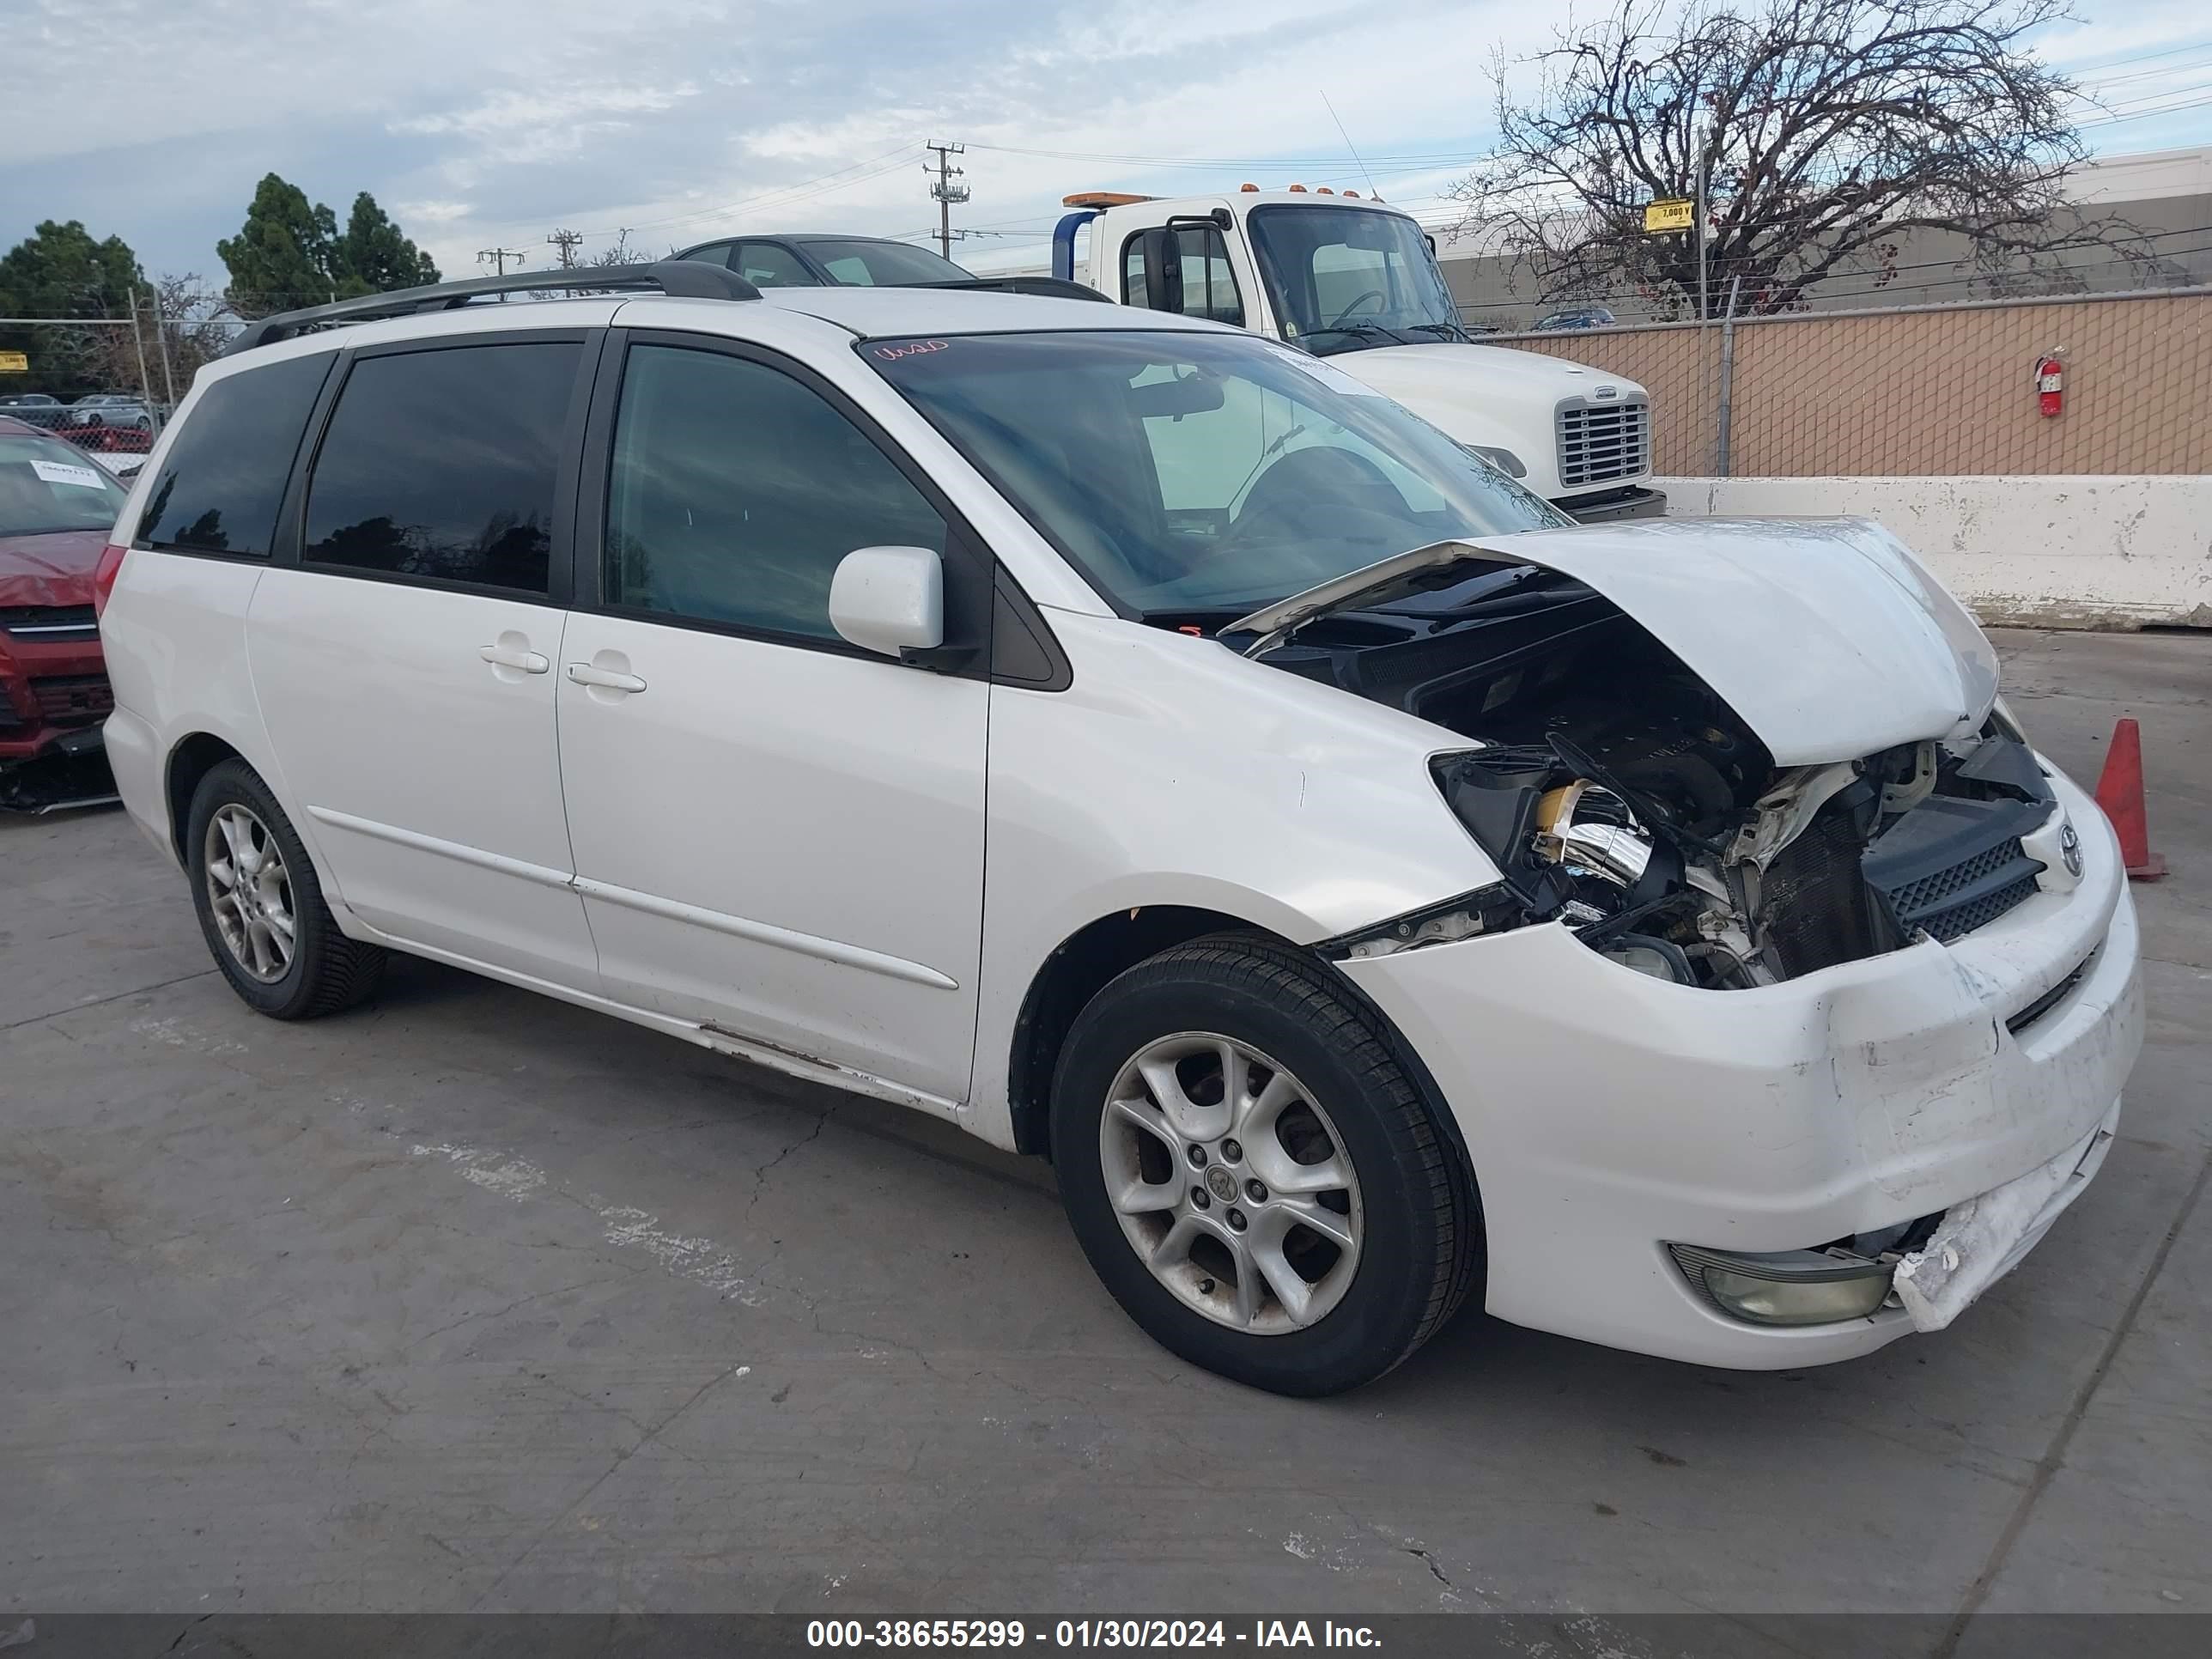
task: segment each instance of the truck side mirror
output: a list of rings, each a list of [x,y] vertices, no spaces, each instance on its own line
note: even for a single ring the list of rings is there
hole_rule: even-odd
[[[1180,239],[1172,228],[1156,228],[1141,233],[1140,246],[1143,254],[1146,307],[1157,311],[1181,313],[1183,307]]]

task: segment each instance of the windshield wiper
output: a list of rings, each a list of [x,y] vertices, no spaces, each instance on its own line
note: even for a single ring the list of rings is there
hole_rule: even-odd
[[[1319,325],[1310,331],[1304,337],[1310,339],[1316,335],[1340,334],[1357,339],[1371,337],[1393,343],[1406,344],[1419,343],[1408,339],[1393,329],[1377,324],[1364,322],[1340,323]]]
[[[1461,324],[1450,322],[1422,322],[1404,325],[1409,329],[1416,331],[1435,331],[1442,333],[1447,337],[1467,343],[1472,343],[1472,337]]]

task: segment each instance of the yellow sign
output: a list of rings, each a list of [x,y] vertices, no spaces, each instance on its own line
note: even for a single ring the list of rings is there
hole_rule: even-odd
[[[1644,208],[1644,228],[1647,234],[1662,234],[1692,230],[1695,222],[1695,203],[1685,198],[1650,202]]]
[[[26,353],[12,351],[0,351],[0,373],[27,373],[29,369],[29,362]]]

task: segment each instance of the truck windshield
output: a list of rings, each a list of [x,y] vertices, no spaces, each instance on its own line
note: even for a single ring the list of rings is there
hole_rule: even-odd
[[[1103,593],[1151,618],[1235,615],[1419,545],[1565,525],[1549,505],[1401,406],[1315,356],[1254,336],[1199,331],[1103,331],[864,341],[854,349],[988,477]]]
[[[1319,355],[1389,345],[1468,339],[1448,289],[1421,231],[1413,222],[1396,213],[1351,206],[1284,206],[1256,207],[1248,216],[1249,231],[1269,295],[1286,337]]]

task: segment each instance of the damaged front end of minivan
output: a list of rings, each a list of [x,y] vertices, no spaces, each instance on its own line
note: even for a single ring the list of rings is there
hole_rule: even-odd
[[[2142,1030],[2135,922],[2112,837],[2086,795],[2033,754],[1997,699],[1995,653],[1970,617],[1878,526],[1835,521],[1680,522],[1547,532],[1419,549],[1239,619],[1222,636],[1253,659],[1424,720],[1437,795],[1492,871],[1474,890],[1316,942],[1316,947],[1407,1036],[1455,1123],[1480,1189],[1489,1254],[1485,1305],[1507,1321],[1699,1363],[1771,1368],[1846,1358],[1947,1322],[2018,1261],[2096,1173]]]
[[[1553,920],[1600,954],[1651,976],[1705,989],[1748,989],[1888,951],[1924,936],[1947,941],[1987,923],[2034,892],[2045,865],[2026,844],[2053,816],[2056,800],[2031,750],[1991,702],[1995,675],[1958,654],[1970,622],[1948,629],[1865,553],[1866,526],[1839,550],[1828,527],[1781,535],[1762,525],[1763,555],[1790,588],[1779,616],[1698,615],[1681,598],[1699,560],[1637,532],[1643,558],[1674,552],[1664,570],[1634,569],[1552,537],[1522,538],[1489,550],[1449,543],[1400,556],[1323,595],[1303,595],[1239,623],[1256,659],[1423,717],[1480,744],[1431,763],[1443,799],[1501,872],[1494,886],[1339,941],[1338,955],[1363,957]],[[1784,655],[1834,659],[1839,628],[1884,628],[1893,649],[1900,623],[1949,679],[1931,700],[1927,672],[1901,683],[1924,733],[1851,751],[1852,718],[1804,710],[1820,687],[1778,685]],[[1846,555],[1848,576],[1813,617],[1799,615],[1804,543]],[[1694,641],[1687,654],[1721,659],[1735,684],[1759,686],[1747,714],[1692,666],[1671,635]],[[1824,695],[1863,706],[1884,689],[1871,665]],[[1895,738],[1897,711],[1863,708],[1856,725],[1871,738]],[[1529,539],[1547,543],[1536,562],[1505,563]],[[1740,672],[1743,656],[1774,659],[1753,677]],[[1723,587],[1742,586],[1743,567],[1732,559]]]

